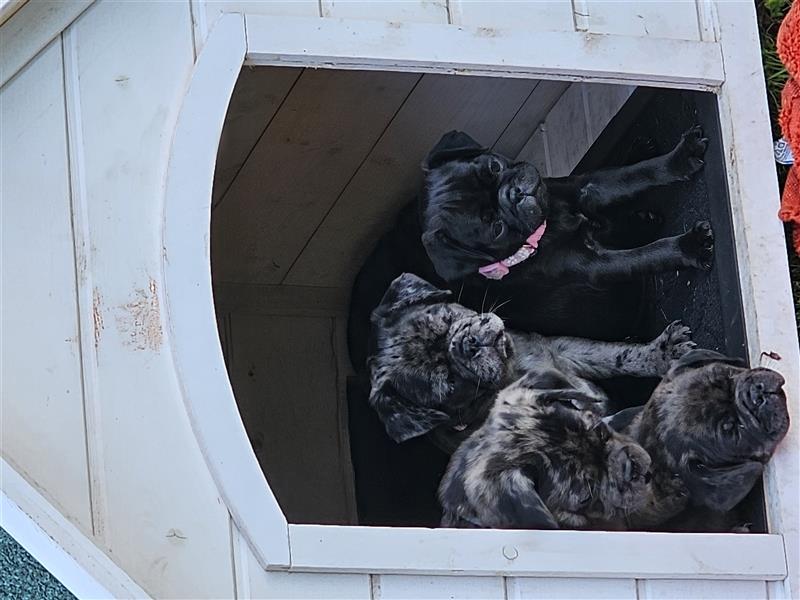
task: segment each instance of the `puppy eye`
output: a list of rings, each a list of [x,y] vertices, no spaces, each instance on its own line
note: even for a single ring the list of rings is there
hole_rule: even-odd
[[[489,163],[489,168],[490,172],[494,175],[498,175],[502,172],[504,168],[502,163],[498,159],[492,158]]]
[[[493,223],[492,229],[493,237],[498,238],[503,234],[505,230],[505,225],[502,221],[498,220]]]
[[[581,506],[585,506],[591,502],[592,498],[591,490],[587,490],[584,495],[580,500],[579,502]]]

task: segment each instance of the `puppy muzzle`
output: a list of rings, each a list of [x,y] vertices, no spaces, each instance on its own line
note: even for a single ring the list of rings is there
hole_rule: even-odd
[[[784,378],[778,373],[768,369],[758,368],[747,372],[736,384],[736,395],[738,403],[743,407],[756,426],[769,435],[785,433],[785,429],[788,425],[788,415],[785,392],[782,388],[785,382]]]

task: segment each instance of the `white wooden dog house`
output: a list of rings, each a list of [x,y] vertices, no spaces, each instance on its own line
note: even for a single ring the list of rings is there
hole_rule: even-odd
[[[277,468],[273,490],[263,472],[273,467],[243,426],[259,386],[235,400],[230,379],[246,380],[248,365],[223,352],[221,343],[235,328],[263,353],[300,335],[305,345],[293,351],[338,357],[347,289],[358,264],[400,198],[417,186],[410,168],[445,130],[457,128],[476,132],[505,153],[529,158],[551,175],[568,174],[637,85],[702,90],[717,95],[750,360],[784,373],[792,418],[800,423],[800,362],[781,225],[754,8],[750,1],[614,2],[583,0],[540,2],[339,0],[130,2],[30,0],[0,3],[0,101],[2,261],[2,525],[22,543],[44,540],[40,561],[58,551],[111,596],[171,598],[795,598],[800,592],[798,521],[800,442],[795,425],[770,464],[765,483],[769,533],[748,535],[456,530],[319,524],[354,521],[345,440],[329,436],[300,461],[318,460],[323,503],[308,483],[295,483]],[[319,182],[300,178],[289,162],[271,171],[264,136],[298,136],[300,131],[318,132],[313,144],[286,144],[293,160],[328,158]],[[308,403],[294,409],[342,418],[335,403],[325,404],[313,386],[340,386],[347,366],[335,363],[327,380],[308,383]],[[263,206],[254,195],[270,184],[284,193],[283,204]],[[263,237],[235,239],[248,218],[263,224]],[[265,414],[265,436],[299,436]],[[245,262],[232,261],[224,248],[235,242],[252,250]],[[405,114],[428,120],[430,139],[402,119]],[[762,352],[776,352],[783,360],[764,359]],[[404,152],[412,163],[391,160]]]

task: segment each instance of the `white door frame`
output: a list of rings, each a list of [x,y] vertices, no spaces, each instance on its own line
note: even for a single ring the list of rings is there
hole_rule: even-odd
[[[288,524],[258,465],[241,422],[221,352],[215,319],[210,268],[210,211],[215,159],[228,103],[242,65],[286,65],[583,80],[716,91],[718,95],[723,143],[728,161],[728,180],[751,365],[760,364],[762,350],[777,351],[784,359],[774,366],[786,376],[792,416],[798,422],[798,350],[781,224],[774,216],[778,200],[753,4],[720,2],[717,7],[720,42],[682,41],[577,32],[527,34],[441,25],[347,21],[330,19],[228,15],[221,17],[205,42],[177,122],[167,180],[164,226],[164,273],[170,344],[189,417],[210,471],[235,522],[264,568],[349,572],[502,573],[570,576],[783,579],[787,573],[784,551],[789,560],[788,578],[771,589],[789,598],[797,583],[798,479],[798,437],[794,427],[769,466],[766,476],[770,530],[781,535],[642,534],[638,533],[468,531],[436,529],[342,527]],[[606,548],[633,549],[638,559],[622,571],[618,561],[608,561]],[[568,559],[554,560],[550,548],[568,543],[572,550]],[[439,552],[416,556],[422,544]],[[663,556],[675,557],[665,568]],[[552,48],[564,49],[554,58]]]

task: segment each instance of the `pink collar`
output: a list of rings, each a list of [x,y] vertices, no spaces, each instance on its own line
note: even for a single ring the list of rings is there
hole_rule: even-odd
[[[510,272],[510,267],[514,266],[524,261],[535,254],[537,250],[539,242],[544,234],[546,227],[546,220],[526,239],[526,243],[515,253],[511,256],[502,260],[479,268],[479,273],[488,279],[499,280]]]

